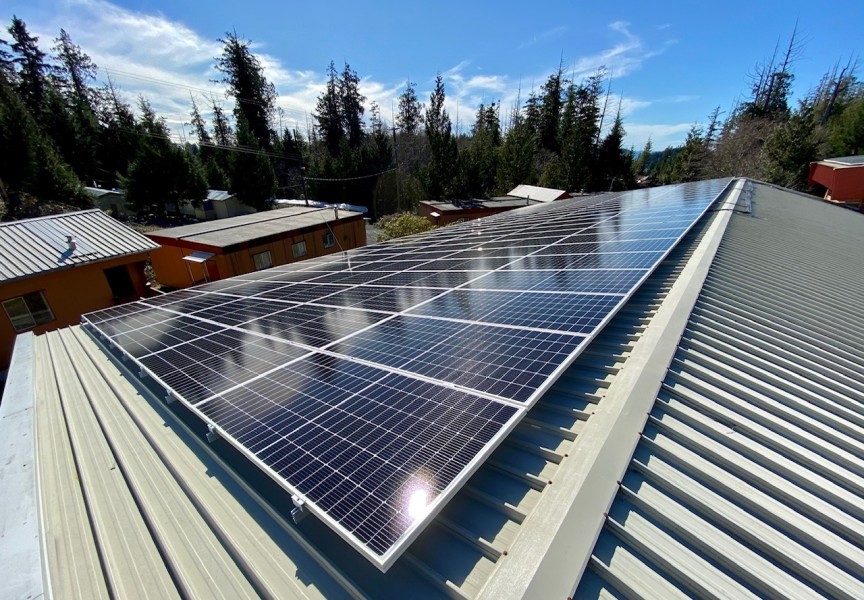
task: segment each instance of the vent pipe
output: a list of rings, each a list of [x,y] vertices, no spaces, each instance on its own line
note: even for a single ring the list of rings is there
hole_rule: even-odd
[[[69,250],[74,252],[77,248],[77,241],[75,237],[71,235],[67,235],[66,240],[67,246]]]

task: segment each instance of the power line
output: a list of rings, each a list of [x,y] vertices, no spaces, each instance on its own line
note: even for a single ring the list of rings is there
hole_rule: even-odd
[[[378,172],[366,175],[352,177],[342,178],[324,178],[306,177],[306,180],[313,181],[335,182],[356,180],[374,177],[390,172],[397,170],[397,167],[393,167],[388,169]]]

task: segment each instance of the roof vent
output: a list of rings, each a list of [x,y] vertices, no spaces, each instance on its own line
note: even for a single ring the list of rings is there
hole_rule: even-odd
[[[71,235],[67,235],[66,237],[66,241],[68,249],[69,250],[74,252],[77,248],[77,241],[75,237]]]

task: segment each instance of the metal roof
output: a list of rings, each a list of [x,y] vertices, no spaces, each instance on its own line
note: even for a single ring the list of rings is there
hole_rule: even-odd
[[[421,203],[429,206],[435,209],[448,212],[452,211],[456,212],[465,210],[476,209],[517,208],[541,203],[541,201],[532,199],[513,197],[498,197],[489,199],[452,200],[438,201],[422,201]]]
[[[38,476],[42,496],[40,533],[34,519],[20,518],[47,542],[48,580],[56,597],[117,595],[138,585],[152,595],[309,597],[454,598],[539,596],[525,581],[554,568],[554,577],[573,589],[584,561],[589,564],[576,595],[732,595],[854,592],[862,570],[862,385],[856,381],[864,357],[860,260],[860,222],[847,211],[793,194],[757,185],[754,217],[720,209],[676,249],[390,571],[385,574],[348,553],[337,536],[311,516],[296,525],[289,521],[290,502],[273,493],[220,444],[206,444],[200,425],[178,414],[77,327],[33,338],[33,360],[26,360],[27,341],[19,342],[8,390],[30,389],[35,409]],[[594,481],[585,475],[595,463],[603,471],[607,447],[623,454],[621,488],[608,472],[599,490],[610,497],[602,507],[577,498]],[[639,413],[622,390],[658,387],[647,400],[656,404],[643,431],[646,408]],[[602,529],[597,545],[574,534],[572,522],[595,520]],[[670,347],[671,369],[651,363],[657,339]],[[0,473],[32,460],[9,461],[0,451]],[[584,552],[560,551],[560,540],[586,547]],[[684,336],[670,334],[669,319],[679,319]],[[598,440],[610,417],[620,429]],[[607,521],[602,515],[618,491]]]
[[[92,197],[97,199],[107,195],[114,195],[120,197],[124,197],[124,191],[117,189],[106,189],[94,187],[86,187],[86,186],[82,189]]]
[[[864,220],[860,215],[771,187],[758,184],[753,200],[754,216],[734,215],[653,407],[575,596],[672,598],[687,596],[864,598],[864,594],[864,386],[861,376],[864,359],[864,277],[862,273]]]
[[[235,196],[234,194],[228,191],[220,190],[207,190],[207,200],[212,201],[225,201]]]
[[[149,232],[148,236],[157,240],[183,240],[214,248],[225,248],[235,245],[253,241],[273,235],[284,234],[309,227],[320,226],[337,220],[360,216],[362,214],[348,210],[343,210],[297,207],[290,206],[281,208],[229,218],[203,222]]]
[[[522,198],[527,198],[544,202],[550,202],[566,197],[567,191],[529,185],[518,185],[506,195]]]
[[[0,223],[0,283],[82,264],[157,249],[158,245],[143,235],[117,221],[98,209],[82,211],[4,223]],[[76,249],[70,249],[66,236],[74,237]]]
[[[409,589],[413,598],[478,597],[507,558],[507,551],[529,525],[542,497],[549,492],[563,462],[583,432],[646,327],[698,243],[698,232],[691,233],[667,258],[585,352],[542,399],[432,524],[385,576],[365,561],[358,561],[333,532],[310,516],[295,527],[287,514],[293,506],[254,483],[261,493],[248,486],[242,460],[237,462],[204,441],[199,426],[194,433],[116,361],[111,361],[79,327],[34,338],[33,378],[38,382],[34,399],[45,421],[65,423],[68,415],[91,422],[80,441],[39,431],[35,437],[45,452],[58,447],[67,460],[81,465],[78,471],[47,462],[38,477],[61,479],[69,502],[43,504],[46,524],[55,523],[61,553],[47,556],[57,587],[81,583],[65,573],[94,573],[93,564],[107,561],[99,555],[110,546],[99,537],[113,535],[110,528],[79,532],[85,512],[100,513],[106,505],[130,503],[137,497],[140,504],[127,509],[126,518],[142,521],[147,529],[158,514],[152,487],[143,496],[132,468],[154,473],[159,482],[160,495],[169,506],[193,503],[205,518],[192,519],[183,526],[192,543],[207,542],[200,552],[211,553],[212,533],[226,545],[246,579],[262,594],[278,589],[274,596],[361,596],[401,599]],[[76,457],[85,438],[97,446],[95,452],[111,452],[112,474],[126,481],[126,490],[101,488],[101,477],[105,470]],[[153,535],[165,561],[164,568],[176,579],[187,569],[198,569],[178,546],[164,548],[158,531]],[[109,580],[133,577],[131,565],[117,558],[111,565]],[[120,421],[102,431],[92,424],[115,412]],[[78,502],[79,518],[68,518],[69,504]],[[28,376],[20,367],[12,375],[17,381]],[[217,595],[212,588],[197,588],[198,594]],[[90,545],[73,546],[83,535]],[[121,442],[135,448],[134,453],[119,446]],[[142,465],[124,465],[133,458]],[[174,479],[159,475],[167,469]],[[56,587],[55,595],[69,588]],[[98,587],[97,577],[89,583]]]
[[[844,166],[864,166],[864,155],[858,155],[856,156],[850,156],[829,158],[818,162],[825,163],[834,164],[835,167],[838,164]]]

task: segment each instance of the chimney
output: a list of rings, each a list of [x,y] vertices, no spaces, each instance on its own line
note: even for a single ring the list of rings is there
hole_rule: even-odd
[[[66,235],[66,241],[68,249],[69,250],[74,252],[77,248],[77,241],[74,236],[70,235]]]

